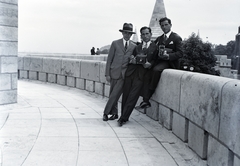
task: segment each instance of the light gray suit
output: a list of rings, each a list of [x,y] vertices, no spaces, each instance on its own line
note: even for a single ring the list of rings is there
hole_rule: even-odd
[[[122,89],[124,81],[125,74],[128,64],[130,56],[133,54],[133,50],[135,49],[136,45],[131,41],[129,41],[129,45],[126,51],[125,50],[123,43],[123,39],[120,39],[113,41],[110,48],[107,60],[106,67],[105,76],[110,76],[111,79],[110,84],[110,90],[109,99],[106,105],[104,110],[104,114],[108,115],[111,114],[118,114],[118,112],[117,103],[122,93]]]

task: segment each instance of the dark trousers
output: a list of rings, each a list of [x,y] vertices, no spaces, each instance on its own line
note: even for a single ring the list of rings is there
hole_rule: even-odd
[[[110,91],[109,98],[104,110],[104,114],[109,115],[109,114],[113,114],[117,115],[118,113],[118,101],[122,93],[122,89],[124,82],[125,81],[121,78],[122,79],[114,80],[116,79],[111,79],[110,84]]]
[[[149,102],[150,99],[153,94],[154,93],[159,81],[162,73],[164,69],[165,69],[169,68],[169,64],[168,61],[160,61],[157,65],[156,64],[151,72],[153,73],[146,75],[146,77],[144,79],[144,86],[143,90],[144,88],[143,94],[142,92],[143,101],[148,102]]]
[[[120,120],[121,119],[125,121],[129,121],[128,120],[135,106],[140,95],[141,90],[143,85],[143,81],[136,77],[136,73],[130,76],[125,78],[123,89],[122,104],[122,108]]]

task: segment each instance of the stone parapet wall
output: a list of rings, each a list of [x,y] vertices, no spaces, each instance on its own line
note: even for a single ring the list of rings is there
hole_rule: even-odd
[[[69,54],[65,53],[28,53],[20,52],[19,51],[18,56],[25,57],[23,56],[32,57],[46,57],[50,58],[48,57],[59,58],[67,58],[76,59],[93,60],[106,61],[107,59],[107,54],[95,55],[85,54],[81,54],[67,53]]]
[[[239,160],[240,152],[240,132],[238,128],[240,124],[240,81],[233,79],[209,75],[168,69],[163,72],[155,94],[153,95],[151,103],[157,103],[151,108],[146,110],[146,115],[157,115],[152,118],[157,120],[167,128],[172,130],[175,135],[179,137],[182,141],[186,142],[191,149],[195,152],[203,159],[207,159],[209,166],[222,165],[228,165],[230,161],[232,161],[234,157]]]
[[[157,121],[172,132],[183,141],[197,154],[203,159],[206,159],[209,166],[224,165],[239,166],[240,156],[240,132],[239,128],[240,124],[240,81],[233,79],[178,70],[166,69],[162,74],[161,79],[154,94],[151,99],[152,106],[143,112],[152,119]],[[105,68],[106,62],[100,61],[74,59],[46,57],[30,57],[27,56],[18,58],[19,79],[30,79],[54,83],[86,90],[104,96],[108,97],[109,91],[109,85],[105,79]]]
[[[17,101],[17,63],[18,41],[18,1],[16,0],[0,0],[0,105],[14,103],[18,102]]]

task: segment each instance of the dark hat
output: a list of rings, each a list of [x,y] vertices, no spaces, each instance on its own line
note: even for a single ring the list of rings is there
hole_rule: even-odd
[[[130,23],[125,23],[124,22],[123,27],[122,31],[121,29],[118,31],[122,32],[126,32],[130,33],[135,34],[135,32],[133,32],[133,25]]]

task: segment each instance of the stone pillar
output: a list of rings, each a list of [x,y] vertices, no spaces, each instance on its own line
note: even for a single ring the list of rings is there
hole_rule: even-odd
[[[18,76],[17,72],[18,58],[17,59],[18,51],[18,0],[0,0],[0,105],[7,104],[16,103],[17,101],[17,82]]]
[[[152,33],[152,40],[154,40],[159,36],[163,34],[163,32],[160,27],[159,22],[160,19],[164,17],[166,17],[166,13],[164,4],[163,0],[156,0],[152,15],[149,25],[150,29],[151,27]]]
[[[236,66],[237,71],[238,69],[238,74],[240,74],[240,25],[238,28],[238,34],[236,36],[236,40],[234,41],[236,41],[235,45],[235,49],[234,54],[236,56],[238,56]]]

